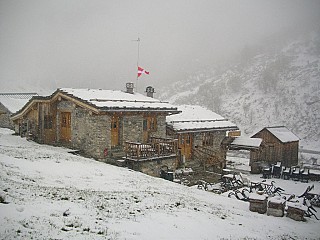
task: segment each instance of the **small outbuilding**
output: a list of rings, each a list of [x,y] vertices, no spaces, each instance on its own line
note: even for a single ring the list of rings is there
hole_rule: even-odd
[[[11,115],[21,109],[33,96],[37,96],[39,94],[35,93],[0,93],[0,127],[5,128],[14,129],[14,125],[10,118]]]
[[[278,126],[276,127],[266,127],[252,136],[252,138],[258,138],[262,139],[262,146],[260,151],[255,151],[250,153],[250,165],[258,162],[270,164],[276,164],[280,161],[282,166],[289,167],[294,166],[298,164],[299,137],[290,131],[287,127],[283,126]]]

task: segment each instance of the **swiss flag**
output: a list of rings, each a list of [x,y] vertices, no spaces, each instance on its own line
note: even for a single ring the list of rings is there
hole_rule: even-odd
[[[137,75],[139,78],[142,74],[146,74],[149,75],[149,72],[138,66],[138,71]]]

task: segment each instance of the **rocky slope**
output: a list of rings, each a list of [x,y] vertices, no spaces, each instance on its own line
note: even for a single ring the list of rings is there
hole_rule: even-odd
[[[238,64],[234,64],[223,69],[214,67],[209,70],[203,70],[160,91],[164,93],[160,98],[168,100],[175,104],[197,104],[208,108],[235,122],[245,135],[249,135],[266,126],[285,125],[300,137],[302,145],[306,148],[317,148],[320,144],[320,38],[320,34],[313,34],[307,38],[292,41],[288,44],[263,50],[251,57],[243,54]]]

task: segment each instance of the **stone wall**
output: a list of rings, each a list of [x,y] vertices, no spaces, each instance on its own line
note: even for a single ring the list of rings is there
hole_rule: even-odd
[[[249,210],[253,212],[257,212],[261,214],[263,214],[267,212],[267,197],[263,195],[251,194],[250,196],[249,203]]]
[[[127,161],[127,166],[131,169],[147,174],[151,176],[159,177],[160,175],[160,171],[162,166],[168,166],[169,169],[174,170],[175,170],[176,166],[176,156],[172,156],[170,157],[162,158],[145,160],[141,161]]]
[[[2,106],[4,105],[0,103],[0,127],[5,128],[15,129],[14,128],[12,121],[10,119],[10,114],[11,114],[6,107]]]
[[[160,116],[157,116],[157,131],[153,132],[150,132],[150,137],[153,137],[166,138],[166,116],[162,115],[158,115]]]
[[[97,115],[87,110],[77,106],[69,101],[60,101],[57,106],[58,111],[57,114],[57,132],[58,140],[59,142],[60,130],[61,116],[60,112],[66,111],[71,112],[71,140],[70,147],[81,150],[85,155],[99,159],[105,158],[104,153],[104,149],[111,149],[111,144],[110,131],[111,120],[110,116],[106,115]]]
[[[123,146],[125,141],[136,142],[142,142],[143,140],[143,115],[141,114],[139,115],[125,115],[122,119],[124,120],[122,121],[123,127],[122,144]]]
[[[136,142],[143,142],[143,122],[144,118],[143,114],[138,114],[140,115],[124,115],[122,119],[122,133],[124,133],[119,135],[123,137],[119,140],[121,141],[123,146],[125,141]],[[149,133],[149,137],[158,137],[165,138],[166,136],[166,116],[162,115],[158,115],[160,116],[157,116],[157,130],[155,131],[150,131]]]
[[[209,147],[213,149],[213,150],[220,151],[221,144],[224,139],[225,139],[226,135],[226,131],[211,131],[210,133],[213,137],[213,144]],[[203,146],[203,138],[204,132],[194,133],[194,146]]]
[[[111,146],[111,134],[110,130],[111,120],[110,116],[104,115],[96,115],[89,112],[78,107],[75,111],[72,123],[72,143],[74,148],[80,149],[87,155],[99,159],[105,158],[104,151],[106,149],[110,150]]]

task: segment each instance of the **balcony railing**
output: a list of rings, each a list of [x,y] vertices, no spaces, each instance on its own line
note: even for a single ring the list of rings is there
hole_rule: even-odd
[[[164,138],[151,138],[151,143],[125,142],[125,154],[127,159],[134,159],[138,160],[143,159],[149,159],[168,156],[175,155],[177,154],[177,140]]]

